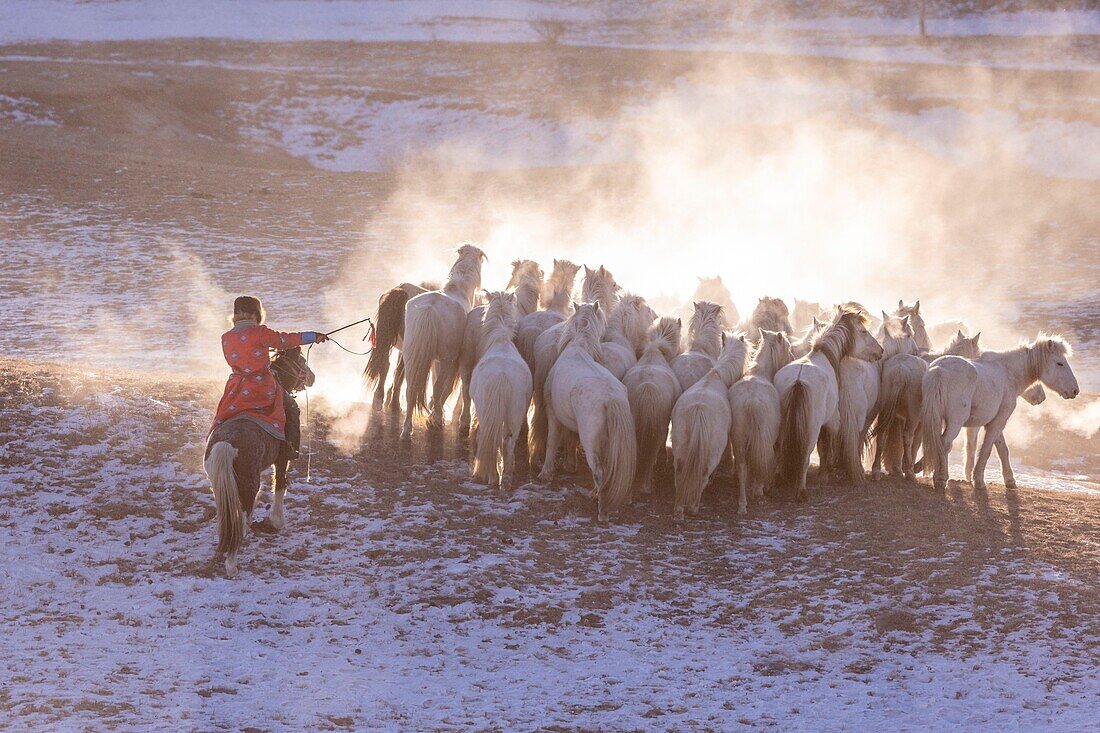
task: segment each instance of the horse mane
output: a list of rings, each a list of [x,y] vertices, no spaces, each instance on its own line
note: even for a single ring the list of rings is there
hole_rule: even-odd
[[[1022,356],[1024,363],[1025,375],[1030,383],[1037,382],[1041,376],[1046,362],[1053,352],[1065,358],[1072,356],[1072,347],[1062,336],[1053,334],[1041,333],[1034,340],[1023,342],[1014,349],[1003,352],[983,352],[981,358],[992,360],[1008,359]]]
[[[823,354],[833,368],[839,383],[840,367],[841,360],[850,353],[855,343],[856,326],[861,324],[865,327],[868,321],[863,311],[847,306],[839,306],[836,315],[828,328],[815,338],[811,350],[811,354],[818,353]]]
[[[647,333],[648,342],[645,348],[645,353],[658,352],[668,361],[670,361],[681,352],[681,338],[682,324],[679,318],[665,316],[661,318],[650,327]]]
[[[758,329],[763,329],[789,333],[793,330],[789,321],[790,312],[787,305],[782,299],[765,296],[759,299],[748,321],[751,328]]]
[[[780,332],[762,331],[760,340],[753,350],[745,369],[745,374],[756,376],[766,376],[770,379],[774,378],[775,373],[780,368],[792,360],[791,345],[786,335]]]
[[[513,272],[507,288],[512,288],[516,298],[516,303],[521,315],[527,315],[535,311],[538,306],[539,295],[543,284],[543,272],[537,263],[531,260],[517,260],[513,261]]]
[[[568,260],[555,259],[550,277],[544,282],[540,296],[540,307],[544,310],[563,312],[569,304],[575,278],[580,266]]]
[[[879,330],[879,340],[883,347],[883,361],[895,355],[904,354],[916,355],[920,351],[913,337],[913,330],[904,319],[912,316],[901,318],[890,315],[883,311],[883,320]]]
[[[449,271],[447,280],[442,289],[443,291],[460,295],[464,297],[468,303],[472,303],[475,291],[481,285],[481,261],[486,257],[483,251],[471,244],[465,243],[458,248],[459,257]]]
[[[619,287],[610,271],[602,265],[595,270],[585,267],[585,275],[582,285],[581,298],[583,302],[589,303],[598,301],[606,312],[612,312],[619,299]]]
[[[497,291],[486,294],[488,301],[482,317],[482,349],[496,343],[513,340],[518,326],[519,316],[515,298],[511,293]]]
[[[648,306],[644,297],[629,293],[624,293],[608,318],[607,325],[608,333],[614,330],[623,335],[630,343],[632,348],[637,352],[644,344],[647,329],[657,315]]]
[[[744,334],[739,332],[729,332],[720,354],[711,372],[717,375],[727,386],[731,385],[743,375],[747,354],[747,347]]]
[[[701,351],[716,359],[721,355],[721,324],[722,306],[708,301],[699,301],[694,303],[694,311],[688,328],[689,342],[689,349],[693,351]]]
[[[606,321],[601,308],[597,311],[598,303],[583,303],[575,305],[573,315],[566,321],[558,342],[558,350],[559,354],[569,345],[575,342],[592,357],[599,353],[606,326]]]

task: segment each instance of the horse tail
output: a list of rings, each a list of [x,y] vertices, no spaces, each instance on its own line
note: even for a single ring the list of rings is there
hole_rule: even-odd
[[[615,399],[604,403],[604,422],[605,438],[600,452],[604,461],[603,482],[598,488],[598,514],[602,516],[619,508],[630,498],[637,460],[637,451],[635,431],[629,405],[624,401]]]
[[[890,441],[901,411],[905,384],[904,380],[893,374],[883,378],[878,405],[878,414],[874,427],[870,433],[868,438],[880,441]]]
[[[484,396],[482,400],[475,402],[476,416],[478,425],[476,450],[471,470],[473,481],[490,484],[498,474],[498,456],[503,449],[504,442],[509,426],[509,413],[513,397],[513,386],[507,375],[503,373],[489,375],[481,391]]]
[[[409,296],[405,289],[399,286],[386,291],[379,299],[375,320],[375,342],[363,374],[364,379],[368,386],[385,379],[389,369],[390,351],[404,335],[405,327],[405,309]]]
[[[923,439],[923,470],[926,475],[934,471],[945,458],[943,437],[945,418],[944,414],[946,400],[945,383],[937,369],[931,369],[927,373],[922,385],[921,424]]]
[[[219,441],[213,445],[204,465],[211,483],[216,507],[219,538],[217,548],[218,553],[235,553],[240,547],[243,541],[242,509],[233,463],[239,451],[228,441]]]
[[[427,386],[432,364],[435,358],[436,346],[440,336],[434,309],[424,308],[417,313],[417,318],[407,325],[414,327],[407,335],[402,351],[405,367],[405,377],[409,396],[407,410],[412,411],[427,412]]]
[[[641,382],[635,392],[635,399],[631,401],[637,437],[637,452],[640,457],[654,455],[663,450],[665,446],[661,440],[663,429],[667,427],[667,412],[662,404],[663,396],[659,387],[652,382]],[[663,426],[661,418],[665,418]]]
[[[703,405],[689,405],[681,415],[684,430],[677,430],[687,436],[686,441],[677,447],[674,442],[674,479],[675,487],[674,518],[682,519],[685,507],[693,508],[699,501],[708,479],[706,447],[709,443],[713,427],[708,419],[707,408]]]
[[[864,478],[862,459],[865,436],[864,430],[867,415],[856,410],[856,401],[841,393],[839,397],[840,424],[838,433],[834,437],[835,450],[829,453],[835,457],[837,467],[841,467],[851,481],[860,483]]]
[[[802,382],[797,380],[780,400],[780,424],[776,456],[778,472],[776,479],[777,485],[793,490],[797,489],[803,479],[807,459],[813,449],[810,427],[812,416],[812,407],[808,387]]]
[[[775,446],[780,419],[780,415],[774,404],[768,404],[765,411],[761,409],[764,405],[752,404],[742,413],[743,429],[741,453],[737,458],[746,462],[749,475],[754,483],[762,483],[766,486],[770,484],[773,476],[775,459]]]

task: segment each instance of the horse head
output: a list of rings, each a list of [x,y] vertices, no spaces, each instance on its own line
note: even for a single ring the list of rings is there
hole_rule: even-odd
[[[289,349],[277,350],[275,358],[272,362],[271,369],[280,385],[289,392],[294,393],[314,385],[315,379],[315,373],[309,368],[300,346]]]

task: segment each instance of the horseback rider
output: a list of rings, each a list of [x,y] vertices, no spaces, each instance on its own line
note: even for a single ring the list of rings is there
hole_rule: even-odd
[[[264,325],[266,314],[259,298],[241,295],[235,299],[231,320],[234,326],[220,337],[223,354],[232,371],[219,404],[211,430],[230,419],[242,418],[251,420],[285,444],[279,457],[288,461],[297,458],[300,445],[300,411],[294,398],[281,387],[271,369],[268,349],[289,349],[307,344],[322,343],[328,340],[327,334],[313,331],[295,332],[277,332]]]

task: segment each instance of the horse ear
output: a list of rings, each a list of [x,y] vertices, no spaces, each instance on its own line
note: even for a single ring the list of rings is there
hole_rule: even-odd
[[[593,303],[593,309],[595,313],[599,313],[601,309],[600,304],[598,300]]]
[[[919,298],[915,303],[914,305],[913,312],[914,315],[919,315],[920,311],[920,303]]]
[[[981,334],[980,330],[971,340],[976,346],[977,344]]]
[[[956,338],[961,340],[962,339],[966,338],[960,328],[957,331]]]
[[[767,338],[770,332],[762,328],[758,327],[759,339],[763,340]]]
[[[682,320],[681,318],[677,318],[676,321],[677,325],[682,328]]]
[[[720,332],[721,339],[721,343],[722,347],[725,347],[728,341],[727,333],[725,331],[721,331],[723,332]]]
[[[901,299],[899,299],[898,304],[898,310],[900,310],[904,309],[904,301]]]
[[[911,336],[913,335],[913,330],[912,330],[910,317],[911,316],[907,315],[902,318],[902,332],[904,335]]]
[[[584,270],[586,274],[586,276],[590,274],[592,271],[587,265],[583,265]]]
[[[579,312],[580,308],[580,304],[576,301],[571,301],[574,313]]]
[[[723,282],[722,281],[722,279],[720,275],[716,275],[714,279],[719,283]]]
[[[881,309],[881,313],[883,318],[882,319],[884,323],[888,323],[890,319],[890,318],[886,311]]]

